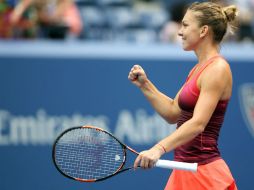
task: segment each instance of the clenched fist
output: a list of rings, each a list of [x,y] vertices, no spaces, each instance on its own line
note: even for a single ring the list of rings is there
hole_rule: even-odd
[[[128,79],[139,88],[143,86],[148,80],[147,76],[145,72],[141,66],[139,65],[134,65],[131,69],[128,76]]]

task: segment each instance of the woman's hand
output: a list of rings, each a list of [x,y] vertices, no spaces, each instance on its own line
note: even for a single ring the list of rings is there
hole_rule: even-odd
[[[141,87],[148,81],[148,79],[145,72],[141,66],[139,65],[134,65],[131,69],[129,73],[128,78],[133,84],[140,88]]]
[[[165,152],[164,150],[157,146],[154,146],[154,147],[148,150],[144,151],[142,151],[136,159],[134,163],[134,167],[135,169],[139,166],[144,169],[152,168],[158,160]]]

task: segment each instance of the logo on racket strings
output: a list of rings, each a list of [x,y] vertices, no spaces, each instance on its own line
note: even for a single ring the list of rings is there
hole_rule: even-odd
[[[115,161],[119,161],[121,158],[119,155],[115,155]]]

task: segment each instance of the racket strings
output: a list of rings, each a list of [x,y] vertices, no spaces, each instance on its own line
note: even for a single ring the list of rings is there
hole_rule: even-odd
[[[65,134],[61,137],[56,145],[55,150],[55,154],[56,162],[58,166],[63,172],[69,176],[76,178],[88,180],[91,179],[100,179],[109,176],[115,172],[121,167],[124,160],[124,151],[121,144],[107,133],[91,128],[80,128],[78,129],[72,130]]]

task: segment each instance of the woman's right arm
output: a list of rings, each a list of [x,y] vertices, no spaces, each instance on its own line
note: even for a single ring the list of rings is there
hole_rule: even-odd
[[[135,85],[140,88],[144,95],[148,100],[157,113],[161,115],[168,123],[176,123],[181,111],[181,110],[178,105],[178,98],[180,90],[173,100],[158,90],[153,84],[147,77],[145,72],[142,67],[138,65],[134,65],[131,70],[128,77],[131,82]]]

